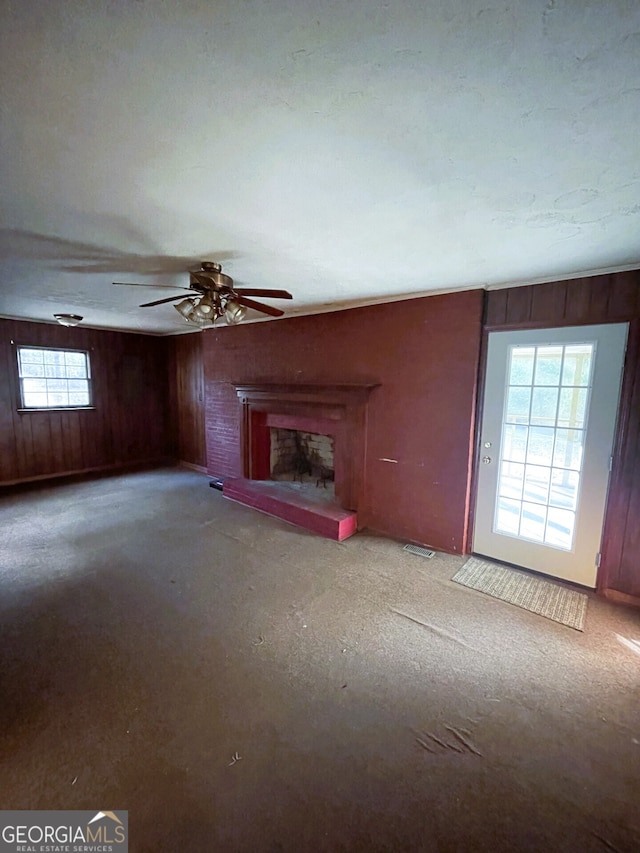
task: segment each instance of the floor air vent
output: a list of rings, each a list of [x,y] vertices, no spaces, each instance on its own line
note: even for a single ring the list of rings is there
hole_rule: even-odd
[[[412,544],[408,544],[404,546],[403,550],[407,551],[411,553],[425,557],[430,558],[434,557],[436,552],[432,550]]]

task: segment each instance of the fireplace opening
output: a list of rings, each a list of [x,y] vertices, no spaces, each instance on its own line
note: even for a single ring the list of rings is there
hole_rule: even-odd
[[[297,430],[274,427],[270,427],[270,479],[281,483],[289,488],[306,494],[307,496],[333,502],[335,498],[334,440],[331,436]]]

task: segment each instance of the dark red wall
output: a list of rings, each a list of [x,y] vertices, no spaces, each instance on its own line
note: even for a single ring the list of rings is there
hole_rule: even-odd
[[[460,553],[465,548],[475,396],[482,320],[483,292],[471,291],[316,315],[207,331],[203,336],[208,471],[215,476],[240,476],[239,420],[240,410],[233,384],[246,382],[353,383],[381,383],[370,397],[366,473],[366,502],[359,514],[360,524],[391,535],[430,545],[441,550]]]
[[[148,336],[0,319],[0,484],[82,471],[106,469],[159,460],[170,453],[171,445],[168,412],[168,390],[165,340]],[[13,342],[23,345],[81,348],[89,351],[93,384],[94,410],[18,412],[16,355]]]

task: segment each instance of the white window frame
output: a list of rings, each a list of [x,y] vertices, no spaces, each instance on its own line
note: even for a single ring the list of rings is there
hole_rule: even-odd
[[[38,411],[64,411],[93,408],[93,395],[90,356],[89,351],[83,349],[22,344],[15,344],[16,362],[15,360],[18,382],[18,410],[23,412]],[[68,392],[68,383],[74,381],[87,381],[88,402],[84,404],[66,404],[57,402],[50,404],[28,405],[25,401],[24,380],[30,378],[49,380],[67,383],[67,394]],[[23,364],[20,352],[24,350],[33,351],[64,353],[76,355],[80,354],[84,356],[85,362],[85,375],[81,377],[66,375],[69,365],[63,365],[60,371],[61,375],[36,377],[23,375]],[[47,388],[45,393],[55,393]]]

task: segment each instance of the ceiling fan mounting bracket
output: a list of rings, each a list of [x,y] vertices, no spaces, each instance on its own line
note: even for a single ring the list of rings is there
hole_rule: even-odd
[[[201,261],[201,269],[206,272],[216,272],[220,273],[222,270],[222,265],[216,262],[206,261]]]

